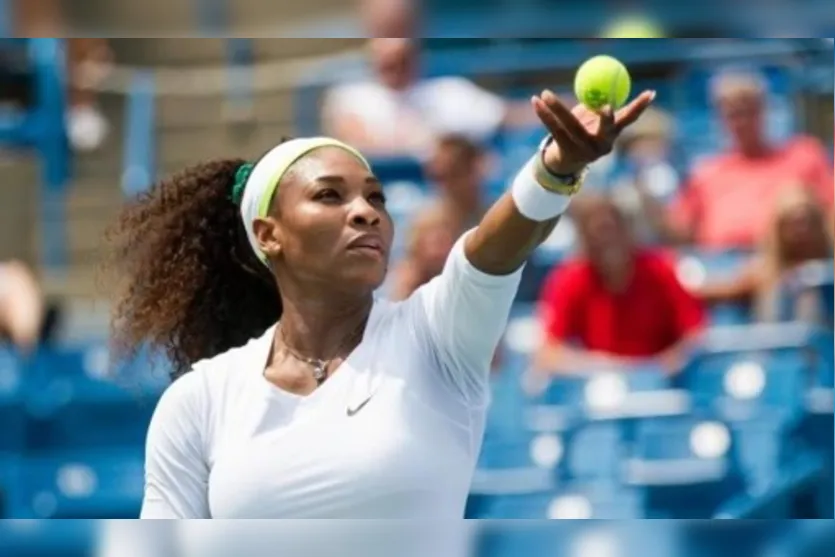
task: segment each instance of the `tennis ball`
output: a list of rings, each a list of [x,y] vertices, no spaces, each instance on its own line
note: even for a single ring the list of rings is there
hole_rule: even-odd
[[[623,105],[629,97],[631,85],[631,78],[625,66],[620,61],[610,56],[600,55],[589,59],[581,65],[576,74],[574,84],[575,94],[578,100],[592,110],[597,110],[608,104],[614,109]]]

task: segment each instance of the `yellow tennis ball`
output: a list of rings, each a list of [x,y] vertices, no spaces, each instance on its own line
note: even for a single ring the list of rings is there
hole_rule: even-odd
[[[621,62],[610,56],[600,55],[589,59],[581,65],[576,74],[574,84],[575,94],[578,100],[592,110],[597,110],[608,104],[614,109],[623,105],[629,97],[631,86],[631,79],[627,69]]]

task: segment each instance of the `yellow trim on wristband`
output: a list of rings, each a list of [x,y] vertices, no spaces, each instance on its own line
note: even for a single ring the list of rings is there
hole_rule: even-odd
[[[538,184],[545,189],[561,195],[571,196],[577,193],[582,187],[587,173],[587,169],[583,169],[578,175],[575,183],[569,185],[561,181],[550,172],[545,165],[540,154],[539,156],[535,157],[535,163],[533,169],[534,177]]]

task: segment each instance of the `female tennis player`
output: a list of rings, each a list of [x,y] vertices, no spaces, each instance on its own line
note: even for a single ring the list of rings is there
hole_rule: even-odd
[[[401,302],[388,302],[373,295],[386,274],[394,227],[385,207],[384,190],[362,155],[350,146],[329,138],[296,139],[281,143],[252,165],[242,160],[214,160],[188,169],[160,183],[125,210],[115,229],[116,262],[126,278],[114,320],[117,348],[132,350],[148,342],[167,351],[178,377],[162,396],[148,430],[143,518],[461,518],[480,446],[489,396],[489,363],[503,332],[526,258],[549,234],[579,188],[587,165],[611,150],[613,140],[651,104],[655,92],[646,91],[616,113],[607,109],[598,114],[577,105],[572,111],[547,90],[530,101],[550,136],[480,223],[458,241],[441,275]]]

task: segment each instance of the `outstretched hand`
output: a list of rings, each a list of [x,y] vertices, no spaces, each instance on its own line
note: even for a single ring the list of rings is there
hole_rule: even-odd
[[[551,91],[546,90],[539,96],[532,97],[531,102],[538,117],[554,140],[548,145],[543,156],[546,167],[555,174],[566,175],[578,172],[588,165],[610,152],[616,139],[624,129],[635,122],[653,101],[655,97],[655,91],[645,91],[628,104],[614,113],[608,106],[596,112],[579,103],[571,110]]]

